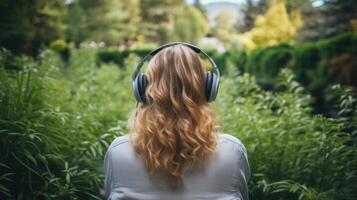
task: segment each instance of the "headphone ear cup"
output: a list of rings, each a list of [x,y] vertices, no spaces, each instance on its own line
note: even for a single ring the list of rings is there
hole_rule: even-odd
[[[147,80],[145,74],[141,73],[140,73],[138,77],[137,83],[138,85],[138,95],[140,99],[140,102],[145,102],[145,96],[146,86]]]
[[[138,74],[134,81],[134,95],[136,99],[138,102],[142,102],[140,91],[141,90],[140,87],[140,82],[141,82],[140,80],[141,74]]]
[[[209,72],[207,72],[206,79],[205,88],[205,92],[206,100],[209,101],[211,93],[212,83],[212,74],[209,70]]]
[[[141,74],[141,78],[140,80],[141,82],[140,87],[141,91],[140,92],[142,101],[145,102],[146,100],[146,93],[147,81],[148,83],[147,78],[145,74]]]
[[[216,98],[218,92],[219,84],[219,76],[217,74],[213,73],[212,74],[212,79],[211,88],[210,95],[208,101],[211,102],[209,101],[214,101]]]

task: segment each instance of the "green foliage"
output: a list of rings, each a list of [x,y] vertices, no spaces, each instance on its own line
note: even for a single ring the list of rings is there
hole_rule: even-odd
[[[218,67],[221,73],[225,73],[226,71],[226,66],[227,68],[226,63],[225,54],[222,54],[213,49],[206,49],[208,50],[204,50],[207,54],[208,55],[212,58]],[[200,57],[206,60],[204,61],[208,61],[209,60],[205,57]]]
[[[84,41],[90,41],[103,42],[107,45],[115,45],[119,43],[124,43],[129,40],[135,40],[137,35],[139,34],[139,29],[141,20],[140,15],[140,9],[139,0],[120,0],[122,1],[110,0],[103,1],[97,0],[93,0],[91,1],[74,1],[68,5],[68,14],[66,17],[66,22],[68,26],[67,31],[66,30],[68,40],[73,41],[77,46]]]
[[[356,145],[357,143],[357,94],[355,88],[338,85],[334,85],[330,87],[325,91],[326,100],[329,105],[327,115],[337,119],[343,124],[342,130],[348,134],[351,135],[352,139],[349,143]]]
[[[231,61],[240,71],[249,73],[255,76],[258,82],[263,88],[270,89],[275,88],[276,77],[281,69],[287,67],[292,68],[297,80],[312,93],[316,100],[315,105],[319,112],[324,112],[322,108],[327,106],[323,96],[323,91],[331,84],[339,83],[349,85],[357,86],[355,81],[357,68],[355,67],[357,50],[356,48],[357,44],[356,34],[352,33],[347,33],[332,38],[315,42],[304,43],[292,46],[285,44],[281,44],[264,48],[258,48],[249,52],[241,53],[233,51],[225,54],[234,56],[226,56],[225,58]]]
[[[225,51],[226,64],[227,66],[232,65],[240,71],[238,72],[242,72],[246,70],[244,68],[247,62],[248,56],[247,52],[243,50],[231,50],[226,52]]]
[[[56,51],[60,54],[63,60],[68,61],[70,54],[69,46],[65,41],[60,39],[61,40],[56,40],[52,42],[51,41],[50,48],[51,48]]]
[[[307,41],[315,41],[331,37],[348,32],[353,31],[353,27],[352,20],[357,18],[357,3],[353,0],[324,0],[323,5],[318,7],[314,7],[308,4],[301,8],[303,15],[304,25],[298,30],[298,40],[306,42]]]
[[[125,59],[129,57],[131,55],[136,55],[142,58],[155,48],[134,48],[132,49],[128,48],[120,51],[115,49],[113,49],[99,50],[96,55],[97,59],[97,63],[104,62],[104,63],[108,63],[112,62],[119,65],[119,66],[123,66]],[[221,54],[216,51],[216,50],[212,49],[208,49],[204,51],[214,60],[218,67],[219,67],[220,71],[224,73],[226,70],[226,61],[225,54]],[[202,56],[203,59],[206,59],[205,61],[208,61],[207,60],[206,57]],[[211,65],[208,63],[204,63],[208,66]]]
[[[212,34],[227,46],[232,43],[236,42],[238,36],[237,34],[238,32],[235,27],[235,23],[234,18],[232,13],[228,11],[220,11],[215,18],[215,25],[212,30]]]
[[[306,87],[313,89],[318,89],[322,86],[317,83],[315,84],[308,80],[316,79],[317,75],[319,82],[323,85],[335,74],[328,74],[329,63],[333,58],[343,54],[357,55],[357,49],[356,47],[357,43],[357,38],[356,34],[347,33],[349,34],[343,34],[326,40],[322,40],[314,43],[312,42],[294,46],[294,71],[297,75],[298,79],[304,82]],[[313,85],[310,85],[306,82],[309,82]],[[343,66],[340,66],[341,71]],[[325,79],[327,80],[320,80]]]
[[[208,31],[208,25],[207,21],[201,11],[196,8],[197,7],[189,6],[182,6],[177,9],[175,18],[176,20],[174,27],[174,29],[172,30],[170,39],[174,41],[182,41],[190,43],[197,43],[199,39],[205,36]]]
[[[140,28],[141,34],[145,36],[146,41],[153,42],[161,44],[169,41],[170,35],[175,26],[175,15],[179,15],[176,10],[176,8],[181,8],[179,7],[185,5],[185,0],[153,0],[155,1],[140,0],[140,6],[141,14],[140,12],[141,19],[145,20],[145,21]]]
[[[124,88],[129,79],[125,71],[121,71],[115,66],[106,65],[100,68],[96,68],[93,50],[85,49],[73,52],[73,57],[66,68],[62,68],[60,58],[50,51],[42,52],[40,62],[29,61],[16,63],[23,66],[18,67],[19,71],[6,70],[6,56],[1,55],[0,80],[0,145],[1,151],[0,160],[0,199],[101,199],[99,190],[103,183],[103,174],[101,169],[103,154],[114,137],[126,132],[126,125],[121,120],[127,119],[127,114],[134,105],[132,97]],[[121,80],[125,84],[118,84]]]
[[[344,124],[337,120],[312,114],[311,98],[295,80],[291,72],[284,70],[278,77],[278,92],[263,91],[256,83],[254,78],[246,74],[235,79],[229,78],[222,78],[221,91],[214,106],[221,116],[220,120],[223,124],[223,131],[236,136],[241,139],[247,148],[253,176],[250,186],[251,195],[252,199],[352,199],[356,199],[357,167],[357,152],[355,146],[346,145],[346,142],[351,140],[351,136],[344,133],[341,128]],[[230,88],[238,88],[233,90]]]
[[[8,52],[0,52],[0,151],[0,199],[101,199],[100,190],[103,186],[103,173],[102,169],[103,155],[109,144],[115,136],[127,133],[126,120],[135,104],[130,85],[131,72],[141,56],[137,51],[128,50],[127,56],[121,56],[120,69],[117,65],[96,62],[97,49],[83,48],[77,50],[71,49],[71,57],[67,63],[61,62],[61,58],[53,51],[47,50],[41,53],[38,62],[26,57],[14,57]],[[251,75],[245,74],[237,77],[235,69],[224,69],[228,72],[222,77],[219,95],[216,102],[212,104],[218,115],[224,132],[237,136],[246,145],[253,176],[249,184],[251,199],[332,199],[351,200],[356,198],[357,168],[357,152],[355,147],[356,113],[357,98],[350,91],[333,87],[334,95],[331,102],[335,107],[336,119],[313,114],[312,99],[301,85],[297,83],[291,71],[285,70],[278,74],[274,92],[263,90]],[[213,56],[222,56],[222,65],[229,63],[225,56],[241,63],[243,58],[249,60],[249,55],[242,51],[213,55],[214,51],[206,50]],[[279,51],[273,48],[270,56],[274,57],[274,51]],[[287,45],[280,48],[291,49]]]
[[[259,49],[259,48],[252,51],[250,55],[247,59],[245,66],[244,71],[255,75],[257,79],[258,83],[266,88],[272,88],[275,82],[275,78],[278,74],[281,69],[287,66],[292,57],[291,48],[288,44],[281,44],[280,45]]]
[[[114,49],[102,50],[98,51],[96,55],[97,57],[98,62],[112,62],[119,65],[119,66],[123,66],[125,59],[130,56],[128,55],[134,54],[140,57],[143,57],[153,50],[154,49],[141,48],[137,48],[139,49],[126,49],[119,51]]]
[[[35,55],[42,45],[48,45],[52,41],[60,38],[64,36],[64,30],[65,28],[63,20],[63,16],[66,12],[65,0],[52,0],[54,1],[40,0],[27,1],[25,0],[2,0],[0,4],[0,45],[9,49],[17,54],[24,53]]]
[[[319,46],[313,43],[306,43],[308,44],[297,45],[294,49],[294,72],[300,82],[304,84],[307,88],[312,89],[317,89],[315,88],[321,89],[322,85],[326,84],[325,79],[326,81],[326,71],[321,69],[322,65],[319,65],[320,61],[322,60]]]

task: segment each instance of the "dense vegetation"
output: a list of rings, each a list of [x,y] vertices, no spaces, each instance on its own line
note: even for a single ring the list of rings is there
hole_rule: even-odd
[[[0,92],[1,118],[0,122],[1,132],[1,158],[0,165],[1,175],[0,187],[1,199],[90,199],[99,196],[99,190],[102,186],[103,180],[103,173],[101,169],[103,157],[103,153],[114,136],[122,133],[123,126],[121,121],[135,104],[127,88],[125,81],[127,77],[124,71],[114,66],[104,66],[98,69],[95,64],[93,49],[83,49],[72,53],[74,59],[70,60],[68,65],[63,66],[59,57],[51,51],[46,51],[41,54],[38,63],[28,58],[15,58],[5,52],[1,52],[1,77]],[[15,65],[19,69],[14,69]]]
[[[313,96],[315,111],[321,113],[328,115],[331,109],[326,94],[329,85],[334,84],[342,84],[357,87],[357,69],[355,66],[357,63],[356,59],[357,51],[357,35],[354,33],[346,33],[334,37],[316,42],[309,42],[296,45],[291,45],[284,43],[278,45],[261,48],[257,48],[251,51],[239,50],[231,50],[224,53],[218,53],[217,51],[210,49],[205,50],[215,61],[223,73],[227,73],[227,67],[230,66],[236,67],[241,73],[248,73],[255,76],[257,82],[262,88],[273,90],[276,85],[276,78],[282,68],[291,68],[296,78]],[[103,49],[97,52],[97,62],[112,62],[122,66],[125,59],[132,53],[142,57],[154,48],[142,48],[126,49],[119,51],[112,49]]]
[[[283,70],[278,77],[278,83],[279,91],[275,92],[263,91],[248,74],[234,78],[225,79],[225,86],[218,101],[217,110],[221,113],[224,130],[238,137],[247,145],[253,176],[250,186],[252,199],[352,199],[356,198],[356,150],[355,144],[356,128],[353,135],[348,132],[344,132],[342,127],[357,123],[356,119],[343,123],[339,120],[312,114],[311,96],[297,83],[289,70]],[[353,113],[349,119],[356,115],[356,99],[348,99],[341,100],[341,110],[348,109],[346,104],[354,104]],[[229,89],[228,85],[236,86],[236,90]]]
[[[0,68],[0,145],[1,150],[0,161],[0,199],[100,199],[103,183],[102,160],[106,149],[114,137],[126,133],[126,121],[130,111],[134,109],[135,103],[130,86],[130,74],[139,58],[134,54],[129,55],[120,68],[113,64],[103,64],[96,61],[96,49],[85,47],[77,50],[71,49],[71,58],[65,63],[58,54],[51,50],[43,51],[36,61],[27,57],[16,57],[5,51],[1,51]],[[235,68],[230,68],[228,74],[223,76],[217,101],[212,105],[219,115],[224,132],[238,136],[247,147],[253,175],[250,185],[250,192],[252,199],[356,199],[357,155],[355,144],[357,100],[350,91],[337,87],[331,88],[338,98],[331,99],[341,116],[334,119],[312,114],[311,97],[301,85],[296,82],[291,70],[283,70],[278,77],[277,91],[273,92],[263,90],[249,74],[239,75]]]
[[[357,199],[357,91],[357,3],[353,0],[247,0],[235,6],[242,8],[237,14],[242,15],[243,19],[234,21],[231,12],[223,11],[216,15],[213,25],[199,0],[50,0],[2,0],[0,5],[0,199],[103,199],[103,156],[109,144],[115,137],[127,133],[127,120],[136,103],[132,94],[130,78],[132,71],[139,59],[160,44],[176,41],[190,42],[203,48],[214,59],[223,75],[217,100],[212,106],[218,114],[222,131],[240,138],[247,148],[252,174],[249,186],[251,199],[264,200],[352,200]]]

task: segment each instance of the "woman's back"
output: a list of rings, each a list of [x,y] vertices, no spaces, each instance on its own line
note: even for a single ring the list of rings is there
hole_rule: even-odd
[[[217,66],[210,57],[199,48],[186,43],[170,43],[162,46],[152,51],[140,61],[132,77],[132,83],[136,100],[140,103],[129,119],[129,135],[118,137],[110,146],[105,158],[106,194],[110,199],[169,199],[186,199],[190,200],[201,199],[229,199],[248,200],[247,184],[250,174],[246,150],[243,144],[235,137],[225,134],[219,134],[219,126],[216,122],[214,113],[208,103],[214,100],[217,93],[220,75]],[[212,70],[207,71],[198,53],[203,53],[208,59],[212,66]],[[146,73],[139,72],[145,61],[150,58]]]
[[[146,169],[143,160],[135,152],[129,139],[129,135],[120,136],[113,141],[108,150],[105,159],[105,184],[106,194],[108,198],[113,200],[126,199],[193,199],[235,199],[244,200],[248,199],[248,192],[247,183],[250,177],[250,171],[246,149],[239,139],[227,134],[219,134],[216,152],[210,156],[205,166],[200,170],[189,170],[183,173],[183,183],[180,187],[173,189],[167,185],[163,179],[157,176],[150,176]]]

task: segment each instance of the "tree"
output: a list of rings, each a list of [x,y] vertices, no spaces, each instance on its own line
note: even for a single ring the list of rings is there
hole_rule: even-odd
[[[198,8],[191,6],[186,5],[179,8],[178,7],[175,18],[175,23],[173,31],[171,33],[171,40],[181,41],[185,41],[191,43],[197,43],[199,39],[205,36],[209,29],[209,27],[208,23],[206,19]]]
[[[142,24],[140,33],[145,36],[146,40],[150,42],[160,43],[164,43],[168,41],[171,33],[175,26],[175,17],[177,12],[176,9],[186,4],[184,0],[153,0],[149,1],[145,0],[141,0],[140,3],[141,14],[141,18],[146,22]]]
[[[258,1],[250,0],[246,0],[246,4],[243,6],[245,6],[243,10],[244,12],[244,25],[239,27],[239,31],[243,33],[249,31],[253,28],[254,28],[254,23],[258,15],[262,15],[267,12],[268,9],[280,0],[262,0]],[[306,4],[311,4],[310,0],[285,0],[286,8],[288,13],[291,14],[291,12],[293,12],[297,10],[302,10]]]
[[[222,11],[216,16],[215,20],[216,24],[214,28],[213,29],[213,35],[219,39],[221,41],[226,44],[227,44],[231,41],[232,37],[232,35],[236,35],[237,33],[236,29],[235,28],[235,22],[232,13],[227,11]]]
[[[63,18],[66,12],[66,8],[65,1],[61,0],[54,0],[50,1],[44,0],[35,0],[31,1],[23,0],[2,0],[0,4],[0,45],[5,47],[16,53],[24,53],[34,55],[36,55],[41,46],[50,44],[50,42],[60,38],[64,38],[65,25],[63,21]]]
[[[72,42],[78,47],[83,40],[89,36],[88,32],[86,28],[87,19],[85,10],[82,8],[78,2],[73,2],[75,3],[70,4],[68,10],[68,14],[66,17],[66,22],[67,26],[66,33],[66,38],[67,40]]]
[[[357,19],[357,3],[353,0],[324,0],[324,4],[320,6],[316,7],[311,6],[305,6],[305,9],[303,9],[304,22],[305,22],[301,29],[299,30],[299,34],[298,41],[302,42],[305,41],[312,41],[320,39],[334,36],[341,33],[353,31],[353,19]]]
[[[269,6],[271,0],[261,0],[257,2],[256,2],[253,0],[247,0],[245,6],[244,10],[243,8],[244,14],[243,25],[239,27],[238,27],[240,32],[246,32],[251,30],[254,26],[254,22],[257,16],[265,13]]]
[[[255,27],[250,31],[245,33],[242,41],[247,48],[251,48],[268,46],[278,44],[284,42],[291,43],[295,41],[296,32],[298,27],[301,26],[302,22],[300,14],[298,10],[292,11],[290,15],[288,13],[284,1],[280,1],[270,7],[265,15],[260,15],[256,17],[255,23]]]
[[[108,0],[104,1],[96,0],[83,0],[73,2],[69,9],[69,13],[67,17],[67,22],[69,27],[67,30],[67,36],[69,40],[75,42],[77,45],[81,42],[86,40],[101,41],[108,45],[114,45],[120,43],[127,43],[132,40],[135,40],[139,33],[141,20],[140,15],[140,0]]]

